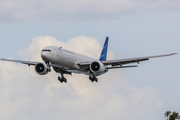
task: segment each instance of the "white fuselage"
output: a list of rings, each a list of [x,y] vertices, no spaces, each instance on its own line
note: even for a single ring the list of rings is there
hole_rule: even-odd
[[[59,67],[63,67],[65,69],[70,69],[71,71],[72,72],[79,73],[83,72],[85,74],[89,75],[88,71],[86,71],[78,65],[76,64],[81,61],[86,62],[90,61],[91,62],[95,61],[99,61],[99,60],[83,55],[78,53],[67,50],[60,47],[52,46],[47,46],[49,47],[46,47],[42,50],[41,55],[41,56],[44,62],[50,62],[51,64],[55,64],[59,66]],[[75,71],[72,71],[73,70]],[[77,71],[78,69],[78,72]]]

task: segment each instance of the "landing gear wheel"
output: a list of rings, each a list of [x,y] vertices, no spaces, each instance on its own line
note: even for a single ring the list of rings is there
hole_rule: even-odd
[[[89,76],[89,78],[93,83],[94,81],[98,82],[98,78],[97,78],[94,76]]]
[[[65,78],[58,77],[58,79],[62,84],[63,82],[67,83],[67,79]]]
[[[89,75],[89,79],[92,81],[90,82],[94,82],[93,78],[90,76]]]
[[[58,77],[58,79],[62,84],[63,80],[61,77]]]
[[[59,76],[58,79],[62,84],[63,82],[67,83],[67,80],[63,75],[62,73],[60,78]]]
[[[67,83],[67,79],[64,77],[60,78],[62,77],[58,77],[58,79],[62,84],[63,82]]]
[[[95,76],[94,81],[98,82],[98,80]]]
[[[62,78],[65,83],[67,83],[67,79],[63,77],[64,78]]]

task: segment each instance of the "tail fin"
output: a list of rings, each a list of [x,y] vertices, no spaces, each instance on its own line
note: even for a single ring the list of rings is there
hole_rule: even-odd
[[[106,61],[107,54],[108,44],[109,37],[106,37],[106,38],[103,49],[102,50],[101,55],[99,60],[102,61]]]

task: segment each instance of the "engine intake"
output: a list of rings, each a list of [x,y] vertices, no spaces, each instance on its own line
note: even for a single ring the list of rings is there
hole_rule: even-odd
[[[90,64],[90,68],[91,72],[96,73],[100,73],[105,71],[105,66],[99,61],[95,61]]]
[[[36,73],[40,75],[44,75],[48,73],[48,66],[44,63],[38,63],[35,67],[35,69]]]

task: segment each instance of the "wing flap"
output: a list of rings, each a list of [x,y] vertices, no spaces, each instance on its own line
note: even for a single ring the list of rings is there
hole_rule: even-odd
[[[108,67],[108,69],[113,69],[120,68],[124,68],[135,67],[139,67],[136,65],[132,65],[134,66],[122,66],[112,67]]]

